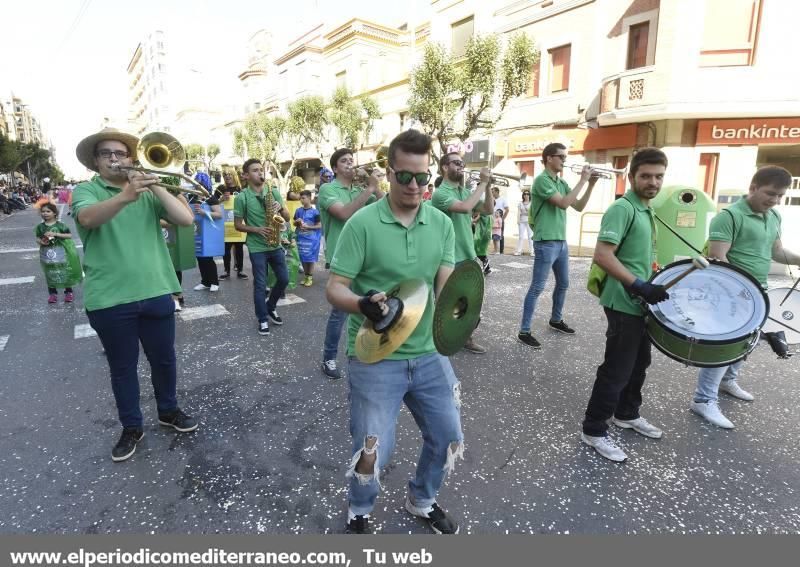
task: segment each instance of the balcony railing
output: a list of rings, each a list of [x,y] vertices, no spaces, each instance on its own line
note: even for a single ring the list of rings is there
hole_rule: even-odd
[[[605,113],[620,109],[633,108],[655,103],[654,72],[652,67],[644,67],[623,72],[603,79],[601,94],[600,112]]]

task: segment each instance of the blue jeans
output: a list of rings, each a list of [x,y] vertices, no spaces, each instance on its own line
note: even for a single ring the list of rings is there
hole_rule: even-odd
[[[342,333],[343,328],[348,319],[348,313],[339,309],[332,307],[327,324],[324,342],[323,361],[334,360],[337,358],[338,350],[338,346]]]
[[[151,368],[151,378],[159,414],[169,413],[177,409],[176,390],[176,360],[174,347],[175,333],[174,302],[172,296],[168,294],[159,297],[87,312],[90,324],[102,342],[110,368],[112,387],[122,427],[143,428],[143,419],[140,407],[139,383],[137,369],[140,341]]]
[[[567,242],[563,241],[553,240],[549,241],[534,241],[534,258],[532,279],[524,301],[522,322],[520,332],[530,332],[531,323],[538,299],[545,287],[550,269],[555,275],[555,288],[553,294],[553,301],[550,322],[557,322],[563,319],[563,308],[569,283],[569,252]]]
[[[701,368],[698,375],[698,380],[696,390],[694,397],[694,401],[700,403],[705,403],[711,401],[717,401],[720,382],[736,380],[743,364],[745,360],[741,360],[731,365],[717,368]]]
[[[267,252],[250,252],[249,255],[254,278],[253,283],[253,294],[255,313],[259,323],[267,322],[267,312],[275,309],[278,301],[288,285],[288,271],[285,259],[285,251],[280,247],[279,249]],[[274,270],[276,277],[276,283],[271,289],[268,302],[265,294],[268,266]]]
[[[453,469],[456,458],[463,456],[463,438],[460,419],[460,385],[447,358],[435,353],[406,360],[386,360],[373,364],[363,364],[353,357],[349,359],[348,375],[350,386],[350,428],[353,444],[351,461],[346,475],[349,479],[349,507],[352,514],[361,515],[371,513],[380,488],[379,471],[388,464],[394,448],[397,417],[402,403],[406,404],[421,431],[423,443],[414,479],[409,482],[409,494],[414,504],[424,508],[434,504],[439,489],[447,473]],[[363,474],[355,470],[362,453],[377,455],[373,473]]]

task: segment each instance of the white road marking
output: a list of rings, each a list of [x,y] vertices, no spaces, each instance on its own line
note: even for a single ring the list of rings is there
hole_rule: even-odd
[[[504,263],[500,265],[519,269],[526,268],[530,268],[532,264],[526,264],[518,262],[511,262],[507,263]]]
[[[177,315],[184,321],[186,321],[198,319],[225,315],[230,313],[220,304],[215,304],[213,305],[201,306],[189,308],[185,308]]]
[[[18,284],[31,283],[35,280],[35,276],[27,276],[29,277],[8,278],[0,279],[0,285],[9,285]]]
[[[13,253],[23,253],[38,252],[40,248],[26,248],[4,249],[0,249],[0,254]],[[76,248],[81,248],[84,246],[81,244],[76,244]]]
[[[79,324],[74,326],[74,339],[78,339],[83,338],[92,337],[97,335],[95,331],[88,322],[84,324]]]
[[[11,335],[4,335],[0,336],[0,352],[2,352],[5,348],[9,340],[10,336]]]
[[[284,306],[306,302],[306,300],[295,295],[287,293],[285,299],[279,299],[277,306]]]

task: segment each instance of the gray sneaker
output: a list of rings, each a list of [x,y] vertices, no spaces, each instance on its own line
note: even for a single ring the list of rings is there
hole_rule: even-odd
[[[337,380],[342,377],[340,372],[337,367],[337,363],[335,359],[330,360],[323,361],[321,368],[323,373],[328,377],[332,379]]]
[[[651,438],[657,439],[662,437],[663,431],[648,422],[648,421],[641,417],[631,420],[620,420],[615,417],[611,420],[616,426],[625,429],[632,429],[644,436]]]
[[[581,440],[586,444],[593,448],[602,456],[614,462],[622,462],[626,460],[627,456],[614,442],[609,436],[591,436],[581,433]]]
[[[690,410],[704,418],[708,422],[721,428],[730,429],[734,428],[734,424],[723,415],[716,401],[700,402],[691,401]]]
[[[720,384],[719,391],[729,394],[731,396],[744,401],[754,401],[754,396],[740,387],[736,380],[723,380]]]

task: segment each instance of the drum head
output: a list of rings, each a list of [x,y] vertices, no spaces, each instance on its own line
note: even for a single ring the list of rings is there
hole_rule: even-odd
[[[776,288],[768,291],[770,306],[769,316],[763,327],[763,331],[768,332],[773,332],[784,331],[787,343],[790,344],[796,344],[800,343],[800,290],[796,289],[790,292],[790,288]]]
[[[727,263],[711,260],[708,268],[694,271],[674,286],[669,289],[670,299],[650,307],[651,314],[662,325],[679,336],[706,343],[725,343],[740,340],[759,329],[767,318],[768,302],[765,294],[757,282],[749,274]],[[651,283],[663,285],[690,268],[692,260],[684,260],[666,266],[652,277]]]

